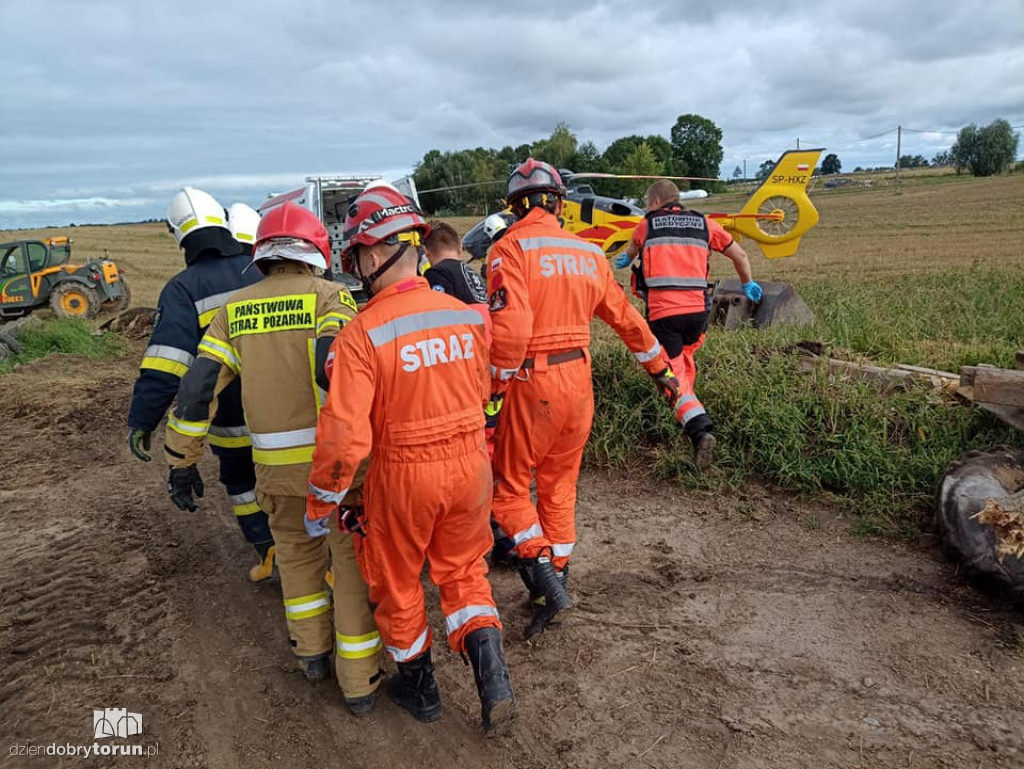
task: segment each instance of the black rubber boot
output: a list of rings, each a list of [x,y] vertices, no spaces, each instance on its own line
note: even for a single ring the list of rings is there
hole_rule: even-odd
[[[503,653],[501,631],[495,627],[485,627],[469,633],[465,639],[465,649],[473,669],[481,705],[481,716],[484,728],[488,729],[507,720],[511,716],[515,700],[509,678],[509,674]]]
[[[411,713],[419,721],[427,723],[440,719],[442,715],[442,705],[434,674],[430,650],[407,663],[397,663],[398,673],[388,680],[388,694],[395,704]]]
[[[299,657],[300,667],[303,671],[307,680],[314,683],[323,681],[329,678],[331,674],[331,652],[325,652],[324,654],[305,657]]]
[[[372,711],[379,693],[378,689],[365,696],[354,698],[345,697],[344,699],[346,706],[354,717],[362,717],[370,714]]]
[[[572,603],[567,592],[568,564],[561,572],[555,572],[547,556],[542,556],[535,561],[521,562],[519,573],[530,594],[530,600],[533,617],[524,632],[524,637],[528,639],[550,627],[557,627],[559,623],[555,621],[555,616],[564,609],[572,608]],[[561,603],[551,598],[552,595],[561,595],[565,600]],[[544,586],[555,585],[556,590],[545,590]]]
[[[684,428],[692,443],[694,454],[694,463],[699,470],[704,470],[708,468],[713,460],[714,449],[717,441],[713,433],[713,424],[710,418],[705,414],[701,414],[690,420]]]
[[[492,535],[494,542],[491,554],[491,564],[497,566],[514,567],[518,565],[518,558],[515,551],[515,544],[511,537],[510,539],[492,517],[491,522]]]

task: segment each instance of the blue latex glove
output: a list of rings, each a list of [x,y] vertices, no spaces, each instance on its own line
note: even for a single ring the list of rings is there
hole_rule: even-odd
[[[328,535],[330,530],[328,524],[331,516],[329,515],[316,519],[311,519],[305,514],[303,518],[306,531],[311,538],[318,538]]]
[[[625,251],[615,258],[614,262],[614,266],[618,269],[622,269],[629,265],[632,259]]]
[[[763,295],[763,291],[759,284],[754,281],[750,281],[750,282],[742,284],[742,289],[746,298],[755,303],[759,302]]]

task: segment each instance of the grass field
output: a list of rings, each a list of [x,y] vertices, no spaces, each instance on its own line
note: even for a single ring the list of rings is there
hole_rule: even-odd
[[[689,464],[688,450],[645,377],[603,326],[596,325],[595,364],[598,414],[588,456],[591,463],[628,466],[710,490],[757,476],[801,492],[828,493],[860,515],[860,527],[867,531],[907,532],[926,508],[946,465],[967,451],[1022,439],[984,414],[922,390],[883,398],[870,386],[818,374],[799,374],[786,346],[804,338],[842,348],[846,355],[883,364],[906,363],[956,371],[959,366],[983,362],[1009,366],[1015,350],[1024,346],[1024,176],[978,179],[931,173],[909,174],[901,193],[883,184],[811,193],[822,220],[804,239],[796,257],[771,261],[762,258],[756,245],[746,241],[756,279],[792,281],[818,316],[810,328],[726,333],[713,330],[698,360],[702,368],[697,390],[717,421],[721,450],[715,472],[698,478]],[[161,223],[115,227],[92,227],[5,234],[9,237],[71,234],[77,261],[108,255],[126,269],[136,305],[154,305],[162,283],[183,267],[182,257]],[[703,211],[738,211],[743,196],[722,195],[698,202]],[[712,278],[730,277],[731,265],[723,256],[713,256]],[[478,220],[460,217],[449,221],[462,233]]]

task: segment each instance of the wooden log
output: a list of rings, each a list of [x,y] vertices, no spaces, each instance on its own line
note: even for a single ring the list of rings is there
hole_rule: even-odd
[[[800,365],[801,370],[807,372],[813,371],[819,362],[824,362],[831,373],[869,381],[882,385],[884,391],[905,390],[917,383],[925,383],[937,388],[954,388],[958,381],[957,376],[951,373],[911,366],[889,368],[829,358],[807,355],[801,356]]]
[[[1024,350],[1017,350],[1015,356],[1015,361],[1014,368],[1017,370],[1024,370]]]
[[[1016,408],[1024,408],[1024,371],[979,367],[974,374],[973,383],[973,391],[975,402],[1008,406]]]

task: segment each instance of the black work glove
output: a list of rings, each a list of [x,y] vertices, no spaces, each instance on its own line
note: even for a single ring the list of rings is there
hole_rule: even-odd
[[[659,391],[667,401],[670,408],[674,408],[680,396],[680,387],[678,379],[668,366],[663,371],[651,375]]]
[[[204,497],[204,485],[196,466],[194,464],[184,468],[171,468],[167,486],[171,500],[180,510],[195,511],[198,507],[193,496],[200,498]]]
[[[130,428],[128,439],[128,443],[131,453],[137,458],[142,461],[147,462],[151,461],[151,456],[147,453],[151,447],[151,432],[146,430],[135,428]]]
[[[339,522],[339,530],[344,533],[355,534],[365,537],[364,524],[364,508],[361,506],[342,506],[338,508]]]

